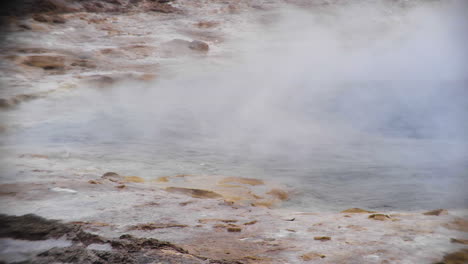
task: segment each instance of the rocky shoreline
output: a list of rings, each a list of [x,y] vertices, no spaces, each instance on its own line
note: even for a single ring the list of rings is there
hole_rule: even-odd
[[[90,173],[79,175],[66,179],[49,173],[47,177],[50,181],[30,183],[1,184],[2,203],[1,211],[8,214],[21,216],[2,215],[0,233],[5,250],[1,254],[7,264],[18,258],[23,263],[49,263],[55,261],[68,263],[304,263],[467,263],[466,236],[468,224],[465,210],[437,210],[426,212],[376,212],[355,208],[336,213],[314,212],[299,212],[278,208],[281,201],[278,186],[274,187],[275,192],[263,192],[256,187],[265,187],[268,191],[272,186],[262,181],[248,178],[219,177],[214,185],[203,184],[206,188],[198,189],[203,177],[188,175],[177,175],[149,182],[136,176],[123,176],[109,171],[100,177],[92,178]],[[46,246],[53,239],[61,239],[63,245],[54,245],[39,252],[22,252],[21,248],[12,248],[16,241],[42,241]],[[66,221],[47,220],[41,217]],[[34,213],[41,216],[29,215],[25,213]]]
[[[456,264],[468,263],[468,210],[458,208],[425,212],[375,212],[354,207],[341,212],[298,212],[281,207],[283,202],[294,198],[294,190],[287,186],[259,179],[233,176],[177,174],[151,179],[93,168],[65,169],[59,166],[68,156],[55,157],[46,153],[32,153],[5,148],[2,163],[14,164],[16,172],[4,171],[0,184],[0,263],[220,263],[319,263],[348,264],[433,263]],[[0,135],[6,138],[29,126],[15,122],[15,110],[38,100],[89,89],[104,92],[126,83],[148,85],[162,77],[180,74],[177,69],[193,63],[202,68],[205,60],[236,57],[235,51],[228,44],[235,39],[232,32],[241,32],[237,26],[255,19],[266,25],[279,16],[273,10],[289,5],[304,8],[319,8],[344,1],[235,1],[185,0],[172,1],[128,0],[98,1],[39,0],[24,2],[23,6],[16,5],[2,10],[2,47],[0,109],[2,113]],[[407,1],[397,1],[403,5],[412,5]]]

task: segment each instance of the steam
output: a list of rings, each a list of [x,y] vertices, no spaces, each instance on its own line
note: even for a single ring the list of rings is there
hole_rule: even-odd
[[[261,177],[260,173],[312,181],[314,190],[309,193],[311,199],[328,199],[337,204],[359,200],[369,202],[377,190],[382,198],[371,205],[378,207],[387,199],[406,199],[400,203],[411,201],[429,201],[426,191],[463,196],[457,203],[462,205],[467,200],[461,187],[468,170],[468,56],[466,46],[468,35],[467,6],[464,1],[347,1],[334,5],[318,5],[307,10],[289,6],[273,11],[261,11],[240,18],[245,20],[226,30],[232,32],[230,39],[220,45],[223,52],[217,56],[189,59],[175,68],[176,75],[165,75],[151,84],[125,82],[102,92],[94,88],[82,90],[72,99],[53,103],[52,109],[65,108],[61,115],[68,127],[49,128],[47,137],[56,141],[77,141],[92,144],[117,145],[120,152],[137,153],[140,149],[132,149],[127,145],[133,142],[153,155],[180,162],[209,163],[218,168],[215,173],[228,175]],[[255,168],[256,175],[250,175],[236,169],[248,166]],[[334,191],[353,195],[333,196]],[[35,112],[46,117],[47,113]]]
[[[249,149],[274,153],[286,151],[282,146],[287,145],[296,150],[306,149],[327,139],[334,143],[376,137],[433,139],[437,140],[458,138],[466,143],[467,120],[467,49],[463,46],[468,32],[461,11],[457,14],[454,4],[444,4],[440,2],[423,2],[406,7],[398,4],[385,4],[364,2],[302,11],[288,7],[279,12],[266,15],[275,17],[275,22],[254,24],[242,35],[230,46],[233,58],[228,66],[213,59],[191,61],[184,65],[177,78],[161,80],[147,87],[127,83],[102,96],[112,103],[102,109],[102,114],[125,123],[128,128],[118,127],[119,131],[130,137],[158,140],[170,134],[179,136],[181,141],[205,140],[221,147],[245,146]]]

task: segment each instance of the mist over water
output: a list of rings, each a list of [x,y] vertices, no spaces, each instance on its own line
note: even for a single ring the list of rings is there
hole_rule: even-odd
[[[237,176],[269,179],[285,183],[297,191],[288,206],[304,209],[356,207],[402,209],[407,210],[440,207],[466,207],[468,203],[466,191],[468,174],[468,51],[465,46],[468,36],[467,5],[461,1],[410,1],[406,4],[390,1],[365,1],[318,7],[310,10],[288,7],[281,10],[260,12],[245,18],[245,24],[231,30],[236,33],[224,44],[227,52],[217,57],[190,59],[177,66],[176,73],[149,84],[125,82],[105,90],[83,87],[67,95],[56,95],[26,104],[10,122],[22,127],[3,144],[70,153],[72,159],[64,162],[65,166],[93,166],[149,178],[182,173]]]

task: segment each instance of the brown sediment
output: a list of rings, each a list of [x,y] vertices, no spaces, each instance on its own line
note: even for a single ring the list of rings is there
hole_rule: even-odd
[[[255,220],[248,222],[244,223],[244,225],[253,225],[257,223],[259,221],[256,220]]]
[[[206,190],[187,188],[177,187],[169,187],[164,190],[174,193],[179,193],[189,195],[195,198],[207,198],[212,199],[221,198],[223,197],[219,194],[215,192]]]
[[[278,205],[278,201],[276,200],[258,200],[260,201],[256,201],[250,204],[253,206],[258,207],[272,208]]]
[[[262,180],[252,178],[234,177],[230,177],[223,179],[218,183],[222,184],[227,183],[238,183],[256,186],[257,185],[264,185],[264,181]]]
[[[278,189],[273,189],[268,192],[267,193],[279,199],[284,201],[289,199],[289,194],[285,191]]]
[[[101,184],[101,182],[94,180],[89,180],[88,183],[93,184]]]
[[[457,218],[452,221],[448,223],[445,223],[443,226],[449,229],[461,231],[466,232],[468,232],[468,220],[463,218]]]
[[[342,213],[375,213],[375,211],[371,211],[359,208],[349,208],[351,209],[347,209],[343,211],[340,212]]]
[[[240,232],[243,230],[239,227],[228,227],[227,230],[229,232]]]
[[[65,57],[60,55],[34,55],[26,58],[23,62],[24,65],[41,68],[45,70],[63,70],[65,67]]]
[[[126,176],[122,179],[126,182],[142,183],[146,181],[142,178],[137,176]]]
[[[169,182],[169,181],[168,177],[158,177],[155,181],[155,182],[159,182],[164,183],[165,182]]]
[[[308,252],[308,253],[301,255],[301,259],[304,261],[309,261],[317,259],[325,258],[326,257],[325,255],[314,252]]]

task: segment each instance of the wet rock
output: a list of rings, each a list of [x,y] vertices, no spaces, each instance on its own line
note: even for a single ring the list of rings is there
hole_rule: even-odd
[[[23,102],[29,101],[35,99],[42,97],[44,96],[40,94],[20,94],[8,99],[4,98],[0,98],[0,108],[7,109],[12,108]]]
[[[283,201],[288,200],[289,198],[289,194],[285,191],[278,189],[273,189],[268,192],[267,193]]]
[[[358,208],[349,208],[351,209],[347,209],[343,211],[340,212],[342,213],[376,213],[373,211],[369,211],[364,209]]]
[[[22,47],[24,48],[20,48],[16,49],[17,52],[22,53],[35,53],[39,54],[43,53],[47,53],[51,52],[51,50],[43,48],[29,47]]]
[[[18,239],[31,240],[35,241],[38,240],[44,240],[52,238],[59,238],[64,236],[73,241],[78,241],[86,245],[93,243],[99,243],[103,241],[99,236],[83,232],[80,226],[62,223],[57,220],[49,220],[33,214],[29,214],[21,216],[14,216],[0,215],[0,237],[6,237]]]
[[[106,179],[111,181],[114,182],[118,182],[123,180],[124,178],[125,177],[121,176],[118,174],[114,172],[108,172],[104,173],[101,177],[102,179]]]
[[[23,64],[33,67],[37,67],[41,68],[45,70],[63,70],[65,67],[65,57],[56,55],[34,55],[26,58],[23,62]]]
[[[179,193],[189,195],[195,198],[208,198],[212,199],[221,198],[223,197],[219,194],[215,192],[206,190],[187,188],[177,187],[169,187],[164,190],[174,193]]]
[[[444,209],[435,209],[437,210],[433,210],[423,213],[425,215],[438,216],[442,215],[446,215],[448,214],[448,210]]]
[[[305,254],[300,257],[303,261],[309,261],[318,259],[325,258],[325,255],[320,254],[315,252],[309,252]]]
[[[277,205],[277,200],[260,200],[262,201],[258,201],[251,203],[252,206],[257,207],[273,208],[274,207]]]
[[[219,25],[219,22],[213,21],[200,21],[194,25],[198,27],[199,28],[211,28],[215,27]]]
[[[221,261],[198,256],[190,254],[185,250],[168,242],[162,241],[152,238],[136,238],[127,234],[123,235],[118,238],[113,238],[109,239],[92,234],[83,231],[82,226],[89,222],[62,223],[56,220],[50,220],[34,215],[30,214],[22,216],[14,216],[0,215],[0,237],[35,241],[62,238],[72,241],[72,245],[67,247],[56,247],[40,253],[36,256],[21,263],[47,264],[52,263],[109,264],[165,263],[197,264],[208,263],[240,263],[236,261]],[[112,251],[93,249],[102,247],[106,248],[111,247]]]
[[[168,242],[160,241],[156,239],[136,238],[127,234],[123,234],[125,235],[120,236],[118,240],[111,241],[112,247],[116,249],[123,249],[132,251],[133,250],[137,251],[145,248],[150,249],[169,248],[181,253],[187,253],[187,251],[179,247],[175,246]]]
[[[141,224],[132,226],[128,229],[129,231],[134,230],[142,230],[146,231],[158,229],[173,228],[184,228],[189,226],[175,223],[167,223],[163,224],[159,223],[144,223],[146,224]]]
[[[151,11],[156,12],[169,14],[170,13],[181,13],[183,12],[179,9],[170,5],[170,4],[163,2],[155,2],[150,6],[148,10]]]
[[[49,12],[53,13],[64,12],[72,12],[77,11],[79,10],[78,6],[64,0],[40,0],[36,1],[31,1],[34,3],[33,4],[30,9],[34,12]]]
[[[44,23],[50,23],[63,24],[67,21],[61,16],[57,15],[49,15],[45,14],[41,13],[43,14],[37,14],[33,15],[33,19],[36,21]]]
[[[236,223],[237,221],[238,220],[230,219],[199,219],[198,222],[204,224],[215,222],[232,223]]]
[[[60,248],[53,248],[42,253],[38,254],[39,259],[34,262],[39,264],[56,262],[65,263],[131,263],[135,263],[138,261],[125,253],[118,252],[114,252],[95,250],[91,250],[78,246],[70,246],[72,247]]]
[[[102,183],[95,180],[89,180],[88,183],[93,184],[100,184]]]
[[[219,183],[223,184],[224,183],[238,183],[250,185],[254,186],[259,185],[263,185],[265,181],[261,180],[252,178],[234,177],[229,177],[220,181]]]
[[[7,109],[7,108],[11,108],[13,106],[9,100],[4,98],[0,98],[0,108]]]
[[[435,263],[438,264],[467,264],[468,262],[468,249],[463,249],[456,252],[445,255],[442,261]]]
[[[40,25],[36,23],[30,22],[23,22],[18,24],[18,27],[23,30],[28,30],[40,32],[44,32],[47,31],[47,27]]]
[[[257,223],[259,221],[256,220],[255,220],[248,222],[244,223],[244,225],[253,225]]]
[[[373,214],[368,217],[370,219],[382,221],[389,220],[390,218],[390,216],[383,214]]]
[[[228,227],[227,230],[229,232],[240,232],[243,230],[239,227]]]
[[[331,240],[331,237],[327,236],[317,236],[313,238],[315,239],[313,240],[317,240],[322,241],[322,242]]]
[[[74,67],[88,68],[91,69],[96,68],[97,66],[94,62],[88,59],[75,59],[70,65]]]
[[[209,49],[209,45],[206,43],[202,41],[196,40],[192,40],[194,41],[190,42],[189,47],[190,49],[203,52],[207,52]]]
[[[88,12],[93,13],[103,12],[110,11],[108,5],[106,9],[106,7],[103,3],[99,2],[87,2],[83,4],[83,8]],[[119,10],[115,10],[113,11],[117,11]]]
[[[455,243],[468,245],[468,240],[464,239],[459,239],[451,238],[450,241],[451,243]]]
[[[75,222],[70,222],[70,224],[74,224],[82,226],[87,226],[98,227],[111,226],[111,224],[102,222],[92,222],[84,221],[86,222],[80,221],[73,221]]]

